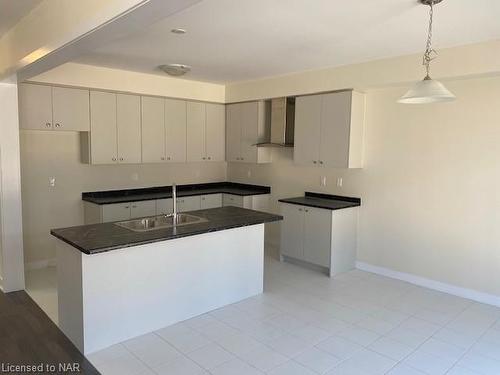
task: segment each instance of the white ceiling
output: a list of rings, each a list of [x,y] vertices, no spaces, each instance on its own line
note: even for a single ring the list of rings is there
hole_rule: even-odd
[[[165,74],[155,69],[158,65],[168,63],[179,63],[191,65],[193,70],[183,78],[223,83],[261,78],[301,71],[349,64],[422,51],[425,45],[428,16],[428,8],[415,0],[205,0],[190,8],[161,21],[140,32],[102,47],[87,55],[80,57],[77,61],[82,63],[149,73]],[[500,38],[500,0],[446,0],[436,6],[434,38],[436,48],[449,47]],[[188,33],[184,35],[172,34],[170,30],[177,27],[188,29]]]
[[[26,15],[36,6],[42,1],[40,0],[0,0],[0,38],[4,34],[11,28],[22,18]]]

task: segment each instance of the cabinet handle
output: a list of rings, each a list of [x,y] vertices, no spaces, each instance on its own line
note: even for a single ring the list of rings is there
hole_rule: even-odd
[[[305,209],[305,212],[309,212],[309,210],[307,209]]]
[[[211,160],[211,157],[206,158],[209,160]]]
[[[56,123],[55,126],[57,128],[61,127],[62,126],[58,123]]]
[[[161,160],[165,160],[165,157],[161,157]]]
[[[301,208],[298,209],[299,211],[303,211],[303,209]]]
[[[121,156],[119,160],[122,161],[125,159],[122,157]]]
[[[116,157],[112,157],[112,161],[116,161],[117,160]]]
[[[202,157],[203,160],[206,160],[206,157]]]
[[[200,198],[203,200],[205,200],[205,197]]]
[[[317,161],[315,160],[313,160],[313,164],[317,164]]]
[[[137,206],[135,205],[133,205],[132,208],[137,208]]]
[[[126,206],[123,208],[127,209],[130,207],[128,206]]]
[[[167,160],[171,160],[171,157],[167,157]]]
[[[319,162],[322,166],[323,162],[323,161],[319,161]]]
[[[52,127],[51,126],[51,123],[48,122],[44,125],[48,128]]]

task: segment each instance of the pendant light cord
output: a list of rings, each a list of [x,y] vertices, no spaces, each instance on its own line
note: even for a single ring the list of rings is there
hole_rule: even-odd
[[[425,52],[423,56],[423,64],[426,70],[426,79],[430,79],[430,63],[436,58],[437,53],[432,47],[432,38],[433,26],[434,0],[431,0],[429,5],[430,7],[429,14],[429,18],[428,35]]]

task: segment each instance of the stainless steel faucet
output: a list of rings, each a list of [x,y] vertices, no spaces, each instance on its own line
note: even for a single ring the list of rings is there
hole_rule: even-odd
[[[173,218],[173,222],[176,223],[177,213],[177,199],[176,186],[176,182],[172,183],[172,190],[173,208],[173,215],[172,213]]]

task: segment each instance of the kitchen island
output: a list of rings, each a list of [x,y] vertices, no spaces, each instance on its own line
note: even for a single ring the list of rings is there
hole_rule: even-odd
[[[134,231],[112,223],[104,223],[52,230],[51,234],[57,238],[58,290],[59,327],[85,355],[114,344],[207,312],[263,292],[264,223],[281,220],[282,216],[230,206],[218,208],[188,212],[202,220],[195,223],[145,231]]]

